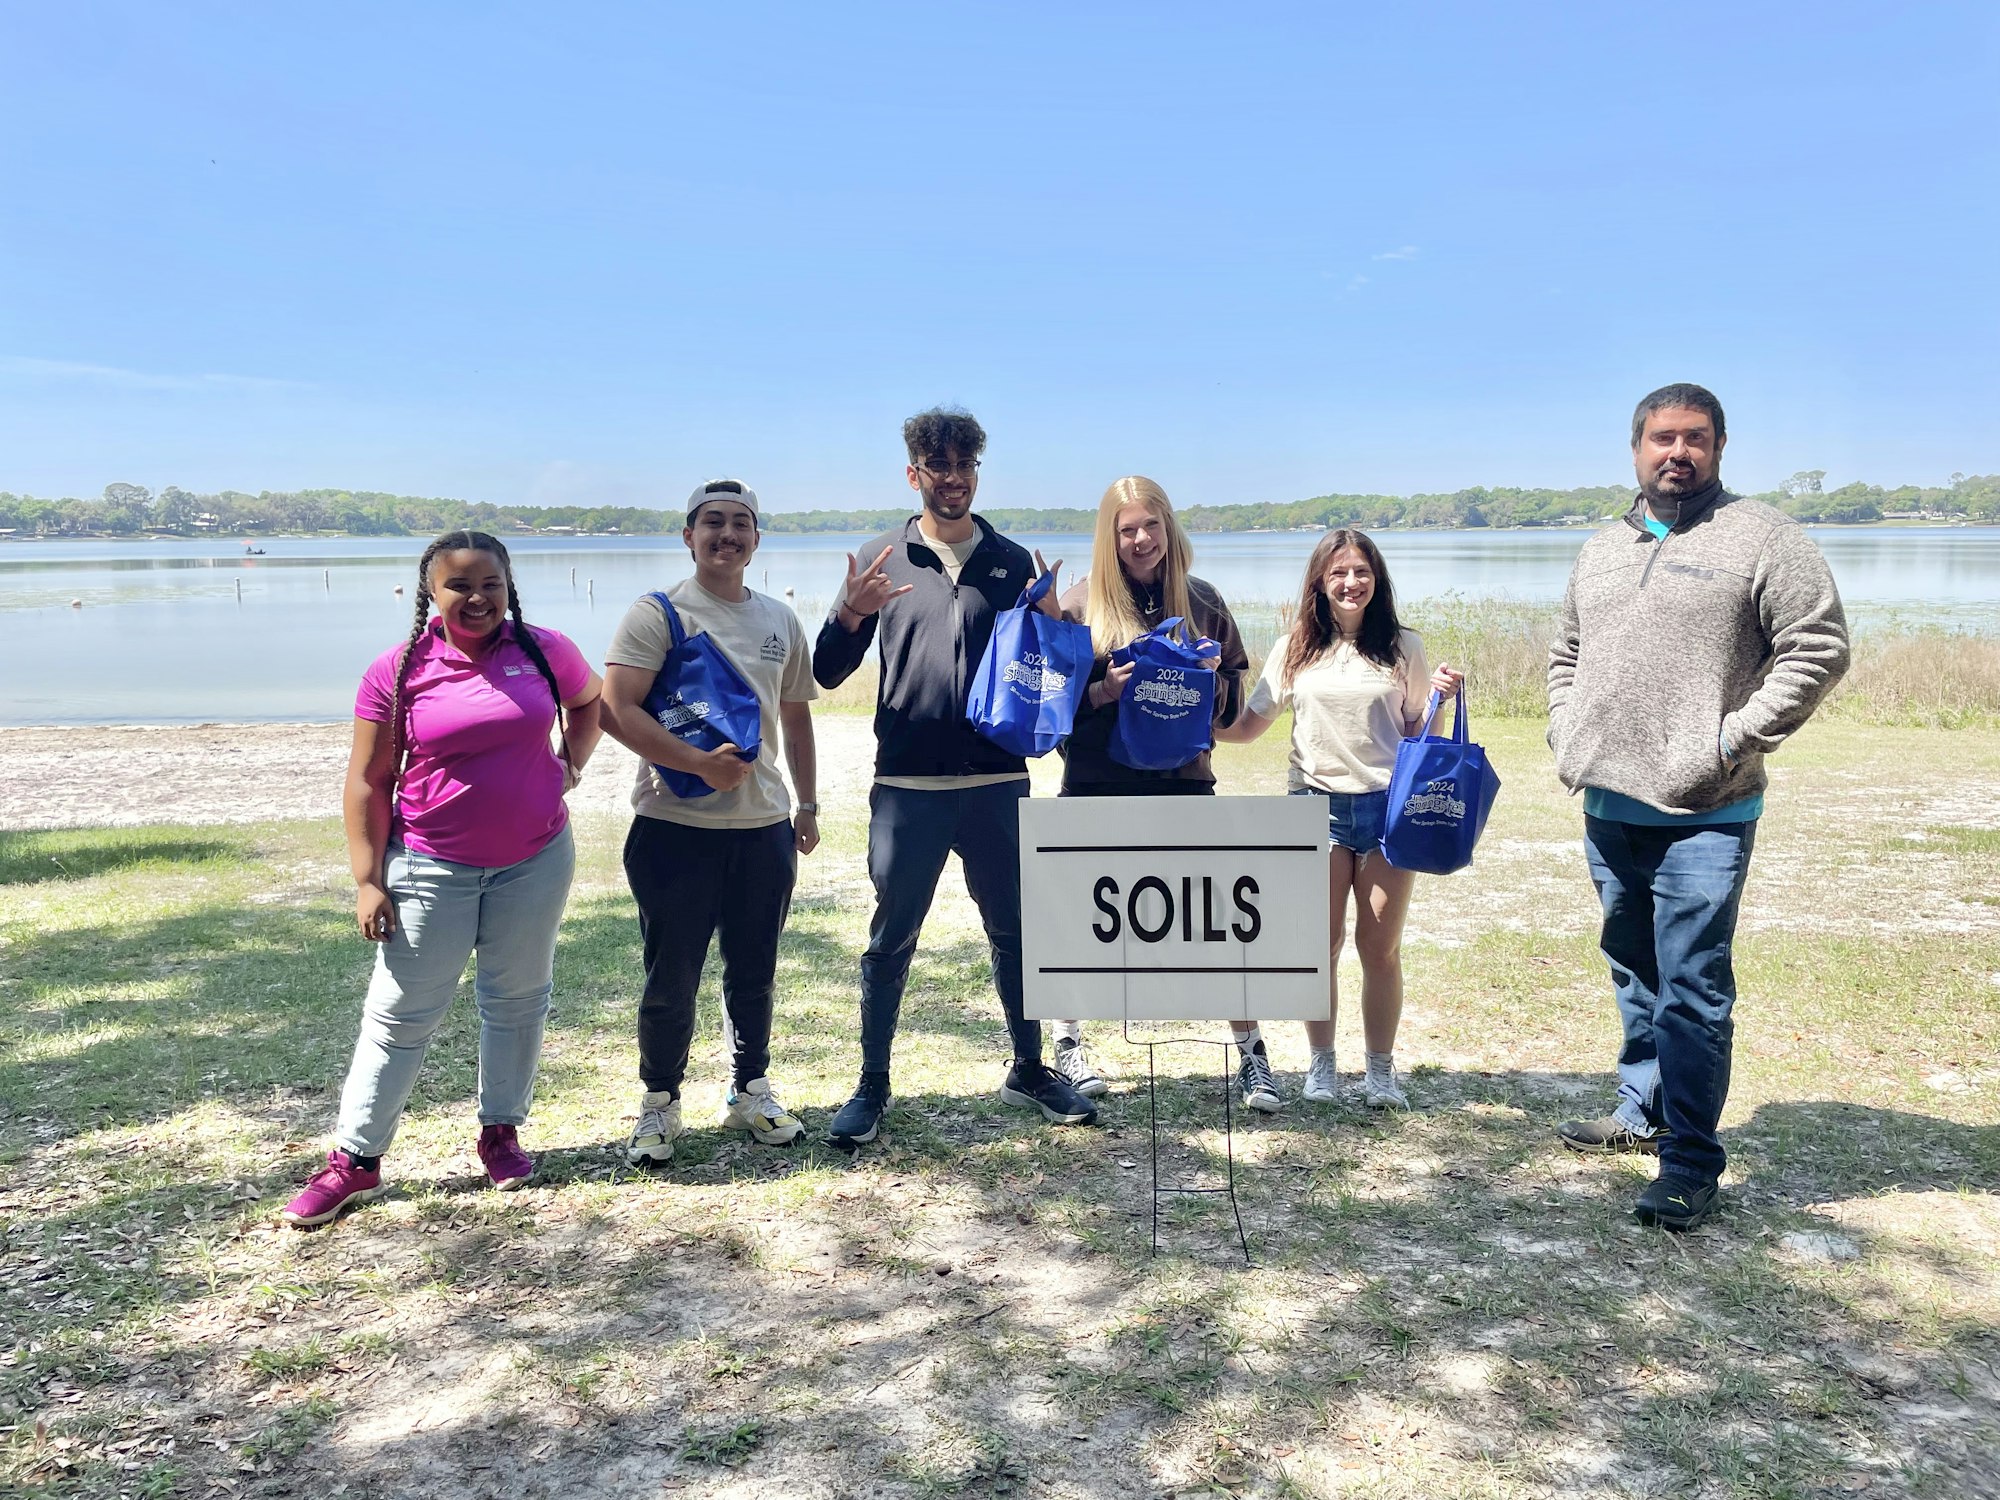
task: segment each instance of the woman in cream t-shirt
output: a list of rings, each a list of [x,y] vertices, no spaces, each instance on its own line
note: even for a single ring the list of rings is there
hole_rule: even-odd
[[[1338,1003],[1337,967],[1350,891],[1355,897],[1355,943],[1363,974],[1361,1003],[1366,1051],[1364,1098],[1372,1108],[1408,1107],[1393,1065],[1393,1048],[1402,1008],[1401,937],[1415,876],[1390,865],[1381,850],[1389,784],[1400,740],[1419,728],[1430,691],[1455,696],[1463,674],[1443,664],[1429,673],[1420,637],[1400,625],[1386,568],[1376,543],[1357,529],[1331,529],[1319,540],[1308,562],[1293,630],[1273,650],[1243,714],[1216,738],[1246,743],[1259,737],[1287,706],[1294,712],[1288,783],[1293,794],[1322,796],[1328,802],[1330,851],[1331,1008],[1328,1021],[1305,1023],[1311,1057],[1303,1091],[1307,1100],[1329,1102],[1338,1097],[1333,1042]]]

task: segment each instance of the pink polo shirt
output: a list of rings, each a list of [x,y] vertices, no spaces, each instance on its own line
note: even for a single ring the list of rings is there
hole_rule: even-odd
[[[403,690],[407,756],[389,836],[413,850],[450,862],[490,868],[514,865],[536,854],[565,828],[567,817],[561,764],[550,745],[557,704],[537,666],[516,640],[512,622],[502,623],[499,637],[481,660],[471,660],[446,640],[436,619],[413,647]],[[357,696],[356,717],[389,725],[403,646],[379,656],[364,673]],[[575,644],[557,631],[530,626],[564,698],[573,697],[589,682],[590,669]]]

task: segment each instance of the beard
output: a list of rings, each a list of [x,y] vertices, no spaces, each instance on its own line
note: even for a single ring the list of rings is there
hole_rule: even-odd
[[[1707,488],[1718,480],[1718,472],[1712,472],[1705,477],[1697,470],[1691,468],[1684,473],[1678,474],[1662,467],[1641,481],[1641,493],[1649,501],[1675,505]]]

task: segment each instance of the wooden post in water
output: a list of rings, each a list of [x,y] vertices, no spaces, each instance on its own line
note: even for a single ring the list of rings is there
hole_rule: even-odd
[[[330,570],[323,570],[323,588],[330,593]]]
[[[235,580],[235,594],[237,602],[241,603],[242,591],[242,586],[240,577]]]

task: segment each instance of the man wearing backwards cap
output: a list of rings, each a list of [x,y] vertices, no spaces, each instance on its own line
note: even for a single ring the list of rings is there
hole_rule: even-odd
[[[651,595],[637,600],[619,624],[607,653],[605,729],[641,757],[623,863],[639,912],[645,970],[637,1027],[643,1097],[626,1155],[632,1164],[669,1162],[682,1127],[681,1094],[694,1028],[696,995],[711,936],[720,933],[725,1025],[734,1070],[721,1121],[766,1145],[790,1144],[804,1126],[780,1104],[768,1074],[776,956],[796,876],[796,857],[818,845],[815,748],[808,702],[817,696],[804,630],[788,605],[748,589],[743,578],[761,540],[757,493],[734,479],[704,483],[689,498],[683,537],[695,563],[694,575],[666,591],[688,636],[705,632],[756,693],[761,713],[761,749],[754,763],[740,759],[733,744],[704,753],[664,729],[643,707],[673,641],[665,614]],[[669,791],[654,769],[655,763],[698,775],[714,793],[686,800]],[[780,725],[788,768],[800,797],[795,813],[777,764]]]

